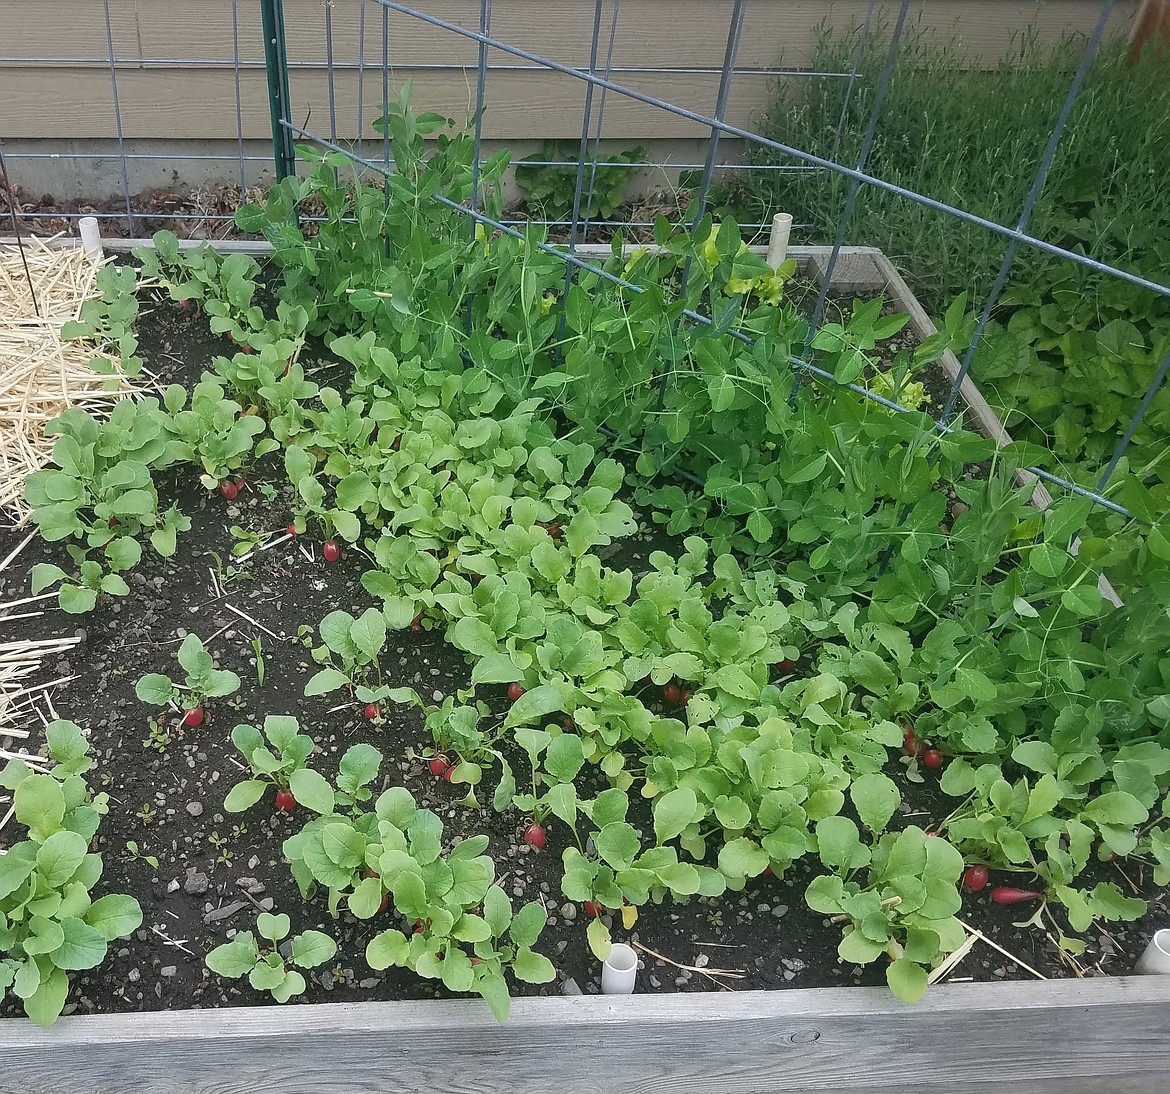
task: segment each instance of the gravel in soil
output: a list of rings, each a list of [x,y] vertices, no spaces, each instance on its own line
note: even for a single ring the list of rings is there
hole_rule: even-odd
[[[600,972],[585,943],[586,913],[560,894],[561,855],[573,835],[553,819],[541,853],[523,844],[524,815],[463,808],[458,789],[431,775],[419,753],[429,745],[417,710],[390,705],[383,724],[368,723],[359,704],[340,694],[305,699],[302,689],[314,666],[299,632],[338,607],[357,614],[370,604],[359,582],[367,561],[348,546],[336,566],[325,565],[311,536],[286,541],[233,563],[231,524],[268,536],[287,526],[286,481],[274,459],[256,468],[245,491],[231,503],[189,481],[171,484],[192,525],[171,560],[149,553],[130,579],[132,596],[103,602],[90,615],[74,618],[54,610],[9,624],[13,639],[77,633],[82,643],[42,667],[43,678],[72,677],[51,694],[56,711],[87,729],[96,761],[90,784],[111,798],[98,838],[106,865],[101,891],[130,892],[142,902],[143,928],[113,946],[103,966],[74,976],[67,1012],[131,1011],[267,1003],[243,981],[223,981],[204,968],[203,955],[238,931],[251,928],[260,909],[289,913],[294,932],[314,928],[331,934],[340,946],[333,963],[308,974],[307,1002],[445,997],[442,986],[399,969],[373,974],[363,959],[365,944],[381,928],[410,928],[392,912],[368,922],[329,916],[323,899],[303,901],[281,856],[281,844],[306,817],[276,813],[270,794],[244,814],[225,815],[223,795],[244,773],[228,735],[236,723],[259,724],[267,714],[293,714],[320,747],[310,763],[329,777],[346,747],[365,740],[383,751],[382,785],[402,784],[444,819],[447,839],[485,832],[500,881],[514,901],[541,900],[550,916],[539,946],[557,966],[558,980],[538,988],[517,983],[517,993],[598,992]],[[835,953],[840,929],[806,908],[802,893],[814,873],[806,861],[779,877],[757,877],[739,894],[643,907],[631,932],[613,923],[614,935],[644,946],[639,991],[721,990],[717,968],[742,974],[722,984],[736,989],[881,984],[884,970],[842,964]],[[206,723],[192,730],[138,702],[133,685],[145,672],[175,673],[175,650],[186,633],[198,633],[221,666],[235,670],[244,683],[236,697],[208,702]],[[147,365],[165,381],[191,384],[223,345],[195,316],[161,304],[145,310],[139,327]],[[437,631],[394,633],[381,663],[387,682],[438,700],[468,683],[469,667]],[[1165,892],[1154,892],[1144,868],[1099,864],[1095,873],[1154,899],[1144,920],[1091,931],[1081,964],[1090,974],[1127,972],[1150,934],[1170,913]],[[1072,975],[1043,932],[1012,925],[1020,911],[973,898],[962,913],[972,925],[1045,976]],[[904,820],[929,828],[953,809],[930,772],[921,784],[902,778]],[[679,548],[642,514],[642,531],[623,543],[607,564],[642,571],[651,552]],[[37,540],[0,577],[0,601],[26,594],[32,563],[62,560],[61,546]],[[1027,977],[1011,958],[981,943],[954,973],[980,980]],[[317,349],[303,356],[309,370],[336,369],[339,363]],[[25,534],[0,528],[0,558]],[[0,834],[0,848],[17,835],[11,825]],[[256,641],[264,666],[264,684],[258,683]],[[0,1015],[19,1013],[9,998]]]

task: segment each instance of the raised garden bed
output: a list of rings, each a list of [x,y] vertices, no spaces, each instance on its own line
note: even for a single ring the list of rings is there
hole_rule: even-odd
[[[1036,1094],[1158,1094],[1165,1090],[1170,1063],[1164,1035],[1170,999],[1164,976],[1039,984],[952,985],[933,992],[929,1006],[907,1008],[880,989],[818,989],[784,992],[517,1000],[509,1023],[501,1027],[475,1002],[413,1002],[169,1012],[67,1019],[48,1032],[15,1022],[0,1023],[2,1094],[56,1094],[93,1089],[110,1094],[378,1094],[388,1089],[410,1094],[459,1089],[490,1092],[590,1094],[608,1088],[644,1092],[674,1089],[719,1094],[884,1094],[973,1094],[1016,1085]]]
[[[544,943],[561,976],[541,994],[559,991],[568,977],[591,992],[596,964],[584,945],[584,912],[557,892],[559,854],[572,841],[554,819],[543,853],[523,845],[519,814],[471,814],[454,806],[461,793],[429,775],[422,752],[430,744],[412,707],[393,707],[385,726],[365,723],[355,705],[302,696],[313,666],[295,634],[339,606],[357,615],[368,602],[351,555],[336,570],[311,567],[294,540],[255,555],[242,577],[232,572],[228,523],[267,533],[286,524],[292,496],[277,464],[260,462],[250,476],[252,491],[228,506],[189,487],[177,494],[195,524],[176,559],[150,561],[134,573],[135,596],[81,620],[85,644],[58,669],[77,678],[56,696],[62,712],[89,726],[98,762],[93,777],[120,805],[102,827],[109,886],[132,889],[147,908],[143,929],[94,974],[77,978],[73,1005],[102,1010],[167,1008],[162,1014],[69,1017],[52,1031],[32,1031],[24,1022],[0,1022],[0,1091],[61,1090],[63,1069],[84,1073],[84,1086],[107,1090],[375,1090],[397,1081],[406,1089],[434,1089],[469,1071],[485,1091],[506,1085],[519,1091],[604,1089],[613,1079],[634,1090],[685,1083],[717,1093],[775,1090],[963,1090],[1026,1076],[1030,1090],[1096,1091],[1103,1075],[1117,1091],[1159,1091],[1170,1069],[1161,1034],[1170,993],[1159,977],[1036,984],[957,985],[934,989],[924,1004],[908,1009],[881,987],[722,993],[687,999],[686,991],[710,986],[711,970],[735,968],[747,986],[880,983],[881,969],[858,972],[836,960],[837,929],[799,899],[812,874],[798,864],[782,879],[753,877],[744,893],[674,905],[646,905],[631,933],[645,948],[641,987],[669,994],[631,999],[517,999],[510,1024],[499,1028],[481,1004],[446,1001],[324,1004],[309,1011],[176,1009],[259,999],[211,978],[199,960],[234,919],[248,927],[257,906],[293,913],[295,931],[314,926],[337,934],[343,953],[311,982],[308,999],[403,999],[423,984],[399,969],[368,978],[359,965],[369,926],[329,920],[320,901],[303,905],[276,849],[297,824],[263,811],[224,816],[222,794],[239,777],[227,733],[234,721],[259,724],[266,713],[296,714],[321,749],[319,763],[331,776],[344,746],[373,741],[387,754],[380,785],[403,782],[459,835],[485,831],[511,896],[546,904],[550,917]],[[179,631],[198,631],[221,662],[247,679],[263,661],[266,679],[210,706],[210,722],[196,730],[149,726],[133,687],[142,673],[173,671]],[[191,384],[223,343],[166,303],[142,323],[146,364],[168,381]],[[385,668],[389,684],[448,696],[469,678],[462,656],[428,630],[392,636]],[[1011,909],[989,909],[976,926],[1004,948],[967,958],[966,975],[994,980],[1010,975],[1011,953],[1053,976],[1064,971],[1053,950],[1011,927]],[[1141,890],[1154,899],[1148,919],[1092,943],[1098,969],[1124,972],[1166,905],[1145,879]],[[644,572],[651,550],[681,551],[640,513],[643,530],[606,555],[607,566]],[[903,785],[903,815],[939,822],[952,806],[929,781]],[[920,340],[932,333],[884,258],[864,251],[911,315]],[[324,354],[308,361],[326,379],[339,363]],[[977,392],[965,387],[963,398],[982,423]],[[502,689],[489,700],[499,715],[506,710]]]

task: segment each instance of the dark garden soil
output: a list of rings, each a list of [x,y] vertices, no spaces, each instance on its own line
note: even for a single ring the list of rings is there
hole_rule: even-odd
[[[50,236],[61,232],[76,235],[78,217],[99,214],[102,235],[108,238],[147,238],[161,230],[171,231],[181,239],[199,239],[213,241],[255,239],[239,231],[232,219],[241,202],[238,184],[148,189],[131,196],[133,231],[127,223],[123,196],[62,200],[49,193],[37,194],[13,184],[13,196],[23,233]],[[685,191],[650,194],[619,207],[612,215],[612,221],[651,225],[658,214],[676,218],[689,199]],[[591,223],[580,242],[609,243],[618,230],[606,224]],[[504,212],[508,221],[522,221],[529,216],[538,220],[542,214],[520,202]],[[644,243],[653,241],[653,228],[626,228],[621,233],[628,243]],[[570,233],[567,227],[554,226],[549,229],[549,242],[568,243]],[[0,187],[0,215],[10,226],[11,213],[6,192]],[[249,187],[247,201],[263,203],[268,195],[264,187]],[[312,200],[301,207],[313,215]],[[306,234],[312,234],[311,220],[305,224]]]
[[[409,929],[392,911],[365,923],[344,912],[333,921],[322,898],[303,901],[281,856],[281,845],[309,816],[276,814],[271,793],[245,814],[224,815],[223,795],[244,774],[228,734],[240,722],[258,725],[267,714],[294,714],[320,747],[311,765],[331,776],[344,749],[365,740],[383,751],[382,785],[402,784],[444,819],[448,837],[487,833],[501,883],[515,901],[540,900],[550,922],[538,946],[557,967],[559,980],[539,988],[515,984],[517,993],[598,992],[598,966],[585,945],[586,912],[560,895],[561,854],[574,838],[559,821],[550,821],[545,850],[537,853],[520,840],[526,817],[457,805],[462,792],[430,774],[419,755],[428,745],[417,710],[391,705],[384,725],[372,725],[343,693],[305,699],[302,689],[315,666],[298,634],[338,607],[357,614],[371,604],[359,581],[368,561],[348,546],[336,566],[324,565],[312,534],[259,551],[246,563],[232,563],[230,524],[268,537],[289,523],[285,477],[275,462],[257,468],[241,498],[229,503],[191,481],[171,484],[192,526],[169,561],[148,553],[131,579],[132,594],[79,618],[53,611],[9,624],[14,639],[77,634],[83,641],[66,655],[43,666],[44,678],[72,677],[51,692],[55,710],[88,730],[96,760],[90,784],[111,797],[97,840],[107,863],[100,889],[131,893],[143,904],[144,925],[133,937],[115,945],[103,966],[75,977],[67,1012],[136,1011],[270,1002],[241,981],[223,981],[204,968],[204,954],[239,930],[251,929],[261,908],[289,913],[294,932],[313,927],[333,935],[340,947],[334,962],[308,975],[307,1002],[442,997],[445,989],[401,969],[372,974],[362,957],[369,938],[388,925]],[[781,878],[761,877],[723,898],[645,906],[629,935],[614,923],[614,938],[628,937],[644,948],[639,991],[719,991],[705,969],[739,970],[733,989],[882,984],[883,968],[843,965],[835,953],[841,930],[806,908],[802,894],[814,871],[802,862]],[[208,721],[197,729],[183,729],[135,699],[134,682],[146,672],[174,673],[176,647],[187,632],[198,633],[221,666],[238,672],[244,684],[232,699],[208,702]],[[139,331],[147,366],[163,380],[192,383],[223,344],[200,319],[168,304],[145,308]],[[390,639],[382,664],[387,682],[439,700],[468,682],[469,668],[438,631],[407,631]],[[1145,920],[1090,933],[1081,965],[1090,973],[1126,973],[1154,928],[1170,916],[1167,894],[1154,892],[1146,869],[1098,864],[1096,875],[1153,898]],[[1027,914],[971,896],[961,914],[968,922],[1047,977],[1073,975],[1042,931],[1012,926]],[[901,777],[906,822],[933,828],[957,804],[940,793],[934,772],[920,784]],[[981,980],[1028,977],[1013,960],[981,942],[954,974]],[[27,571],[35,561],[60,561],[61,550],[36,540],[0,576],[0,601],[27,595]],[[677,547],[641,513],[641,528],[607,562],[641,571],[651,551]],[[319,382],[344,365],[315,350],[304,361]],[[2,529],[0,558],[25,534]],[[258,684],[253,640],[258,640],[265,670]],[[0,848],[17,836],[11,826],[0,834]],[[10,999],[0,1014],[18,1014]]]

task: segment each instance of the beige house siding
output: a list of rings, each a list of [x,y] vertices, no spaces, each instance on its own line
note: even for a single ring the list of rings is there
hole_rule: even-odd
[[[123,139],[137,153],[219,151],[224,157],[216,171],[231,178],[229,156],[238,148],[232,0],[109,0]],[[21,153],[115,152],[116,127],[103,5],[99,0],[0,0],[0,132],[13,156],[13,173],[31,189],[64,174],[59,161],[47,177],[50,161],[22,159]],[[704,114],[713,111],[732,4],[727,0],[621,0],[612,61],[614,81]],[[769,67],[801,68],[810,62],[817,24],[827,18],[841,27],[864,18],[867,0],[750,0],[727,114],[728,122],[752,129],[769,99]],[[530,70],[526,61],[491,49],[488,64],[510,67],[488,73],[484,137],[525,151],[543,137],[571,138],[580,135],[585,83],[562,74]],[[914,0],[913,22],[962,39],[988,60],[1002,56],[1018,32],[1033,24],[1044,38],[1091,30],[1101,10],[1101,0]],[[416,107],[464,118],[473,107],[477,43],[392,11],[387,17],[391,93],[412,79]],[[594,6],[585,0],[493,0],[491,35],[569,65],[588,65]],[[294,121],[322,135],[330,132],[324,0],[284,0]],[[701,160],[704,126],[610,92],[604,98],[604,136],[615,143],[646,145],[650,159]],[[237,0],[242,134],[250,155],[265,156],[270,130],[258,0]],[[358,135],[359,0],[328,0],[332,24],[334,110],[339,140]],[[382,93],[382,7],[367,0],[362,128],[368,138]],[[477,29],[479,0],[415,0],[429,14]],[[1125,32],[1138,0],[1117,0],[1110,31]],[[81,176],[109,170],[104,162],[76,165],[80,192],[90,186]],[[604,4],[601,59],[605,56],[613,7]],[[709,71],[641,73],[621,69],[664,67]],[[899,5],[881,0],[878,8],[890,22]],[[196,169],[189,160],[172,166],[181,178]],[[131,165],[144,180],[142,162]]]
[[[136,138],[234,139],[236,132],[231,0],[109,0],[124,134]],[[95,62],[67,65],[4,61],[0,72],[4,138],[102,138],[116,135],[102,3],[71,0],[0,0],[4,57],[93,58]],[[730,4],[725,0],[625,0],[620,7],[613,66],[717,68],[722,60]],[[986,56],[999,56],[1019,30],[1033,22],[1045,36],[1091,29],[1101,8],[1100,0],[930,0],[914,4],[916,22],[961,37]],[[460,67],[436,69],[419,65],[475,66],[477,44],[393,11],[388,17],[392,88],[412,78],[418,105],[460,117],[474,102],[474,73]],[[553,72],[493,71],[488,79],[485,136],[503,140],[541,136],[568,137],[580,132],[584,83]],[[865,0],[845,0],[831,5],[807,0],[751,0],[737,62],[745,70],[808,65],[815,26],[827,15],[840,26],[864,17]],[[564,63],[587,65],[594,6],[581,0],[494,0],[492,35]],[[289,58],[311,67],[294,69],[290,86],[296,120],[312,114],[311,128],[321,131],[329,119],[323,0],[285,0]],[[244,137],[263,138],[270,132],[258,8],[256,0],[239,0],[240,59],[260,63],[241,72]],[[605,108],[605,136],[632,141],[700,135],[701,126],[610,93]],[[617,82],[707,114],[714,104],[718,74],[615,74]],[[332,0],[334,61],[353,63],[359,57],[357,0]],[[381,7],[366,3],[366,38],[365,110],[381,101]],[[768,78],[744,73],[733,84],[728,120],[747,127],[766,101]],[[336,69],[334,87],[339,131],[356,135],[358,74],[354,69]],[[475,0],[423,0],[429,14],[477,28],[479,5]],[[1113,17],[1114,29],[1124,29],[1135,8],[1134,0],[1121,0]],[[489,63],[526,64],[493,49]],[[188,63],[148,63],[177,58]],[[602,32],[608,34],[608,4]]]

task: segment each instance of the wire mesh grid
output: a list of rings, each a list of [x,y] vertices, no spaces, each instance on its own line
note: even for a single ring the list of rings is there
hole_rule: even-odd
[[[121,188],[119,204],[87,214],[125,223],[129,236],[146,214],[132,189],[130,167],[138,161],[226,160],[233,165],[241,204],[265,156],[249,150],[245,135],[252,108],[243,91],[245,75],[266,72],[277,175],[295,170],[293,144],[299,139],[351,155],[361,167],[387,175],[393,171],[388,130],[372,136],[371,123],[384,114],[395,84],[418,73],[444,72],[466,81],[478,168],[484,156],[484,119],[491,106],[490,82],[516,72],[553,74],[580,86],[583,108],[575,158],[528,157],[529,165],[574,172],[571,214],[557,219],[492,218],[482,212],[475,187],[470,204],[458,207],[471,221],[514,235],[522,224],[534,222],[559,231],[567,245],[544,248],[566,261],[566,286],[576,270],[588,269],[635,292],[640,289],[577,255],[579,244],[596,228],[649,228],[650,221],[597,220],[590,215],[599,170],[671,169],[699,172],[689,213],[692,228],[702,220],[714,182],[725,173],[746,170],[832,172],[850,183],[803,352],[794,363],[809,375],[834,383],[833,374],[819,367],[810,343],[824,316],[826,300],[858,195],[869,186],[999,236],[1006,246],[994,284],[980,308],[975,334],[935,423],[940,431],[949,429],[959,392],[1019,251],[1028,248],[1170,298],[1170,286],[1029,233],[1029,222],[1086,77],[1114,12],[1115,0],[1104,1],[1016,222],[1002,223],[880,178],[866,169],[897,55],[909,21],[912,0],[900,0],[859,153],[851,164],[837,159],[849,101],[859,78],[861,50],[876,26],[875,0],[866,5],[851,66],[836,70],[749,66],[738,63],[749,0],[729,0],[721,65],[632,65],[617,57],[623,36],[622,0],[597,0],[580,8],[582,26],[572,41],[588,50],[577,63],[548,56],[492,33],[492,0],[479,0],[477,13],[460,23],[396,0],[331,0],[321,5],[313,56],[290,57],[286,50],[281,0],[260,0],[264,42],[255,41],[255,8],[231,0],[231,56],[120,56],[108,0],[102,3],[105,56],[0,57],[0,64],[107,67]],[[210,68],[230,79],[235,131],[232,153],[197,155],[165,149],[131,152],[119,82],[126,68],[143,66]],[[728,120],[728,104],[737,80],[809,76],[846,81],[844,101],[829,157],[818,156]],[[706,155],[701,162],[632,163],[603,154],[607,109],[618,101],[633,103],[706,130]],[[1039,467],[1029,469],[1038,477],[1129,517],[1127,509],[1105,495],[1136,430],[1170,371],[1170,353],[1162,361],[1091,489]],[[709,109],[690,108],[634,85],[649,78],[691,75],[719,78]],[[396,36],[412,22],[467,44],[467,55],[440,62],[396,51]],[[324,67],[326,131],[294,117],[288,82],[307,79]],[[60,153],[8,151],[5,158],[18,180],[20,163]],[[347,51],[338,49],[338,10],[356,27],[356,37],[346,32]],[[356,116],[348,117],[339,106],[339,89],[356,90]],[[179,214],[169,220],[231,221],[231,214]],[[899,411],[905,408],[861,386],[851,385],[859,394]],[[731,137],[750,152],[722,157]],[[105,153],[68,152],[73,159],[109,159]],[[690,321],[711,324],[712,317],[688,310]],[[776,159],[763,165],[750,150],[769,152]],[[55,214],[25,213],[30,220]]]
[[[862,187],[874,187],[990,232],[1005,240],[1005,248],[995,281],[980,308],[974,333],[934,424],[940,432],[950,429],[960,392],[1019,251],[1025,247],[1168,297],[1170,286],[1028,233],[1030,221],[1075,105],[1114,12],[1115,0],[1104,0],[1037,167],[1026,200],[1014,224],[999,223],[947,202],[897,185],[868,172],[867,165],[911,10],[911,0],[900,1],[858,157],[852,164],[818,156],[728,121],[727,110],[732,87],[741,70],[736,64],[749,0],[731,0],[717,93],[709,112],[691,109],[641,90],[617,78],[623,74],[612,63],[622,0],[593,0],[587,65],[572,65],[492,35],[492,0],[480,0],[478,27],[465,26],[397,0],[362,0],[363,27],[369,26],[365,3],[378,10],[383,83],[382,112],[389,102],[389,74],[393,65],[390,16],[418,21],[474,44],[478,52],[475,73],[475,164],[482,163],[482,121],[490,105],[489,80],[498,67],[487,60],[495,53],[583,84],[582,118],[577,159],[538,162],[576,169],[571,218],[555,226],[568,228],[566,245],[541,248],[565,260],[567,286],[576,271],[589,271],[634,293],[641,289],[576,254],[591,224],[588,214],[598,171],[607,102],[617,96],[708,128],[705,156],[690,213],[692,231],[704,217],[713,182],[729,166],[718,158],[724,137],[736,137],[749,148],[765,149],[785,158],[776,168],[828,171],[849,179],[849,188],[821,283],[803,352],[793,362],[801,371],[834,384],[835,375],[817,365],[811,342],[823,319],[834,272],[849,233],[850,218]],[[1148,408],[1170,372],[1170,353],[1166,355],[1091,489],[1039,466],[1027,469],[1038,478],[1129,518],[1134,515],[1105,493]],[[300,140],[352,155],[360,166],[387,175],[393,172],[386,129],[380,159],[367,156],[360,141],[355,149],[338,142],[335,125],[327,136],[285,117],[279,128]],[[463,207],[438,196],[472,221],[518,237],[515,223],[483,214],[474,187],[472,200]],[[858,76],[857,58],[874,21],[874,3],[870,0],[851,71],[833,74],[849,80],[846,101]],[[849,386],[860,395],[900,412],[908,409],[855,383]],[[711,325],[712,316],[689,310],[684,313],[689,320]],[[744,331],[732,329],[729,335],[750,342]],[[834,142],[834,154],[839,145],[844,108]],[[684,267],[682,281],[684,289],[689,271]]]
[[[0,147],[14,184],[21,186],[23,172],[42,160],[55,165],[112,165],[119,192],[115,197],[88,194],[85,210],[25,209],[22,218],[31,222],[95,216],[112,230],[124,229],[127,236],[142,235],[142,221],[159,219],[146,187],[135,186],[136,168],[156,168],[149,177],[162,179],[173,164],[180,176],[194,164],[234,181],[234,199],[244,202],[249,185],[266,179],[274,157],[257,146],[250,123],[257,106],[247,86],[261,73],[269,76],[269,103],[274,102],[272,60],[265,52],[267,13],[283,11],[283,5],[254,0],[230,0],[230,51],[214,56],[172,49],[145,51],[119,22],[107,0],[85,14],[91,44],[105,48],[84,52],[0,53],[0,79],[8,69],[14,80],[36,69],[66,80],[79,70],[104,70],[114,151],[6,149],[4,123],[0,119]],[[392,54],[387,18],[376,15],[374,0],[328,0],[299,15],[298,25],[311,44],[297,57],[282,53],[280,65],[285,80],[325,75],[325,92],[313,88],[302,98],[310,104],[308,118],[318,111],[327,113],[329,138],[363,153],[381,94],[371,103],[367,77],[393,71],[397,79],[430,73],[461,87],[474,78],[479,96],[479,73],[507,74],[548,72],[544,61],[515,58],[433,60]],[[128,99],[122,85],[127,73],[153,70],[204,72],[215,80],[216,93],[229,97],[234,124],[229,149],[188,151],[188,134],[177,131],[169,137],[134,132],[137,103]],[[612,57],[619,34],[620,0],[595,38],[607,55],[597,72],[611,78],[724,77],[721,66],[688,64],[615,64]],[[804,78],[839,79],[851,86],[860,77],[856,68],[825,70],[752,64],[734,68],[733,76],[759,81]],[[701,171],[706,164],[676,157],[635,161],[602,157],[599,139],[593,148],[591,170],[672,172]],[[232,212],[166,213],[182,234],[183,222],[231,225]],[[762,165],[731,158],[717,164],[719,171],[803,171],[804,164]],[[356,112],[347,117],[337,95],[340,83],[356,76]],[[592,222],[595,229],[652,229],[652,221],[615,218]],[[573,228],[571,219],[528,215],[508,219],[509,224],[538,223],[553,229]],[[524,161],[533,168],[575,168],[577,159],[531,157]],[[137,137],[149,138],[149,150],[133,150]],[[353,47],[350,55],[337,48],[340,38]],[[349,24],[356,21],[356,42],[350,43]],[[746,231],[767,228],[767,224],[743,224]],[[94,105],[100,113],[108,103],[100,99]]]
[[[113,199],[99,197],[80,212],[62,208],[21,211],[24,221],[73,221],[91,215],[108,225],[124,225],[126,236],[139,235],[144,217],[158,218],[158,212],[147,205],[147,195],[137,192],[132,183],[132,169],[140,165],[231,164],[238,188],[236,198],[243,203],[249,179],[255,179],[272,161],[267,151],[247,150],[245,138],[245,106],[240,74],[251,69],[265,70],[263,56],[246,57],[250,43],[242,39],[242,22],[249,0],[230,0],[231,55],[217,58],[184,55],[146,56],[121,40],[109,0],[102,0],[102,4],[78,16],[95,43],[105,47],[104,51],[80,55],[34,55],[13,53],[0,56],[0,77],[7,68],[19,74],[41,70],[61,78],[59,71],[104,68],[108,75],[106,90],[114,135],[115,152],[68,149],[47,151],[6,149],[4,122],[0,117],[0,147],[13,184],[21,185],[22,167],[41,161],[72,165],[116,162],[120,193]],[[184,151],[183,134],[175,132],[173,140],[151,141],[151,151],[131,151],[131,143],[137,136],[127,124],[122,80],[128,71],[153,69],[212,69],[232,80],[235,126],[231,152]],[[166,220],[206,223],[231,223],[232,213],[167,211]],[[70,87],[68,74],[62,86]],[[95,103],[98,112],[106,104]]]

